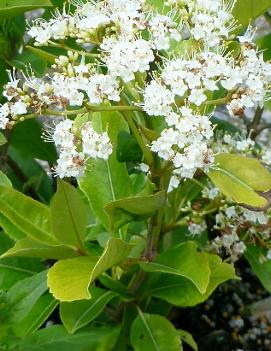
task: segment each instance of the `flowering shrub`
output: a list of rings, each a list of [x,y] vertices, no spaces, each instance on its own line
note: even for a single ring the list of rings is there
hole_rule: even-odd
[[[43,16],[27,23],[28,49],[8,61],[14,68],[9,71],[9,80],[4,86],[0,117],[4,154],[8,161],[2,165],[8,177],[2,171],[0,179],[0,221],[3,246],[0,267],[4,267],[0,308],[3,324],[0,328],[1,342],[7,350],[44,350],[43,344],[53,351],[72,346],[70,350],[162,350],[173,351],[182,350],[182,339],[186,340],[184,331],[177,330],[167,317],[173,307],[194,306],[206,300],[219,285],[230,279],[238,279],[233,265],[241,256],[245,257],[266,289],[271,292],[270,278],[265,273],[271,271],[270,202],[271,180],[271,153],[268,143],[263,143],[258,135],[271,126],[262,123],[264,107],[269,98],[271,81],[271,65],[254,42],[256,31],[249,23],[271,6],[270,1],[248,1],[255,5],[251,14],[242,1],[206,0],[117,0],[89,1],[73,0],[50,15],[47,10]],[[16,1],[10,4],[0,7],[0,16],[13,16],[35,8],[51,6],[50,2]],[[54,311],[59,311],[58,324],[47,328],[41,328]],[[215,117],[222,111],[228,115],[229,123]]]

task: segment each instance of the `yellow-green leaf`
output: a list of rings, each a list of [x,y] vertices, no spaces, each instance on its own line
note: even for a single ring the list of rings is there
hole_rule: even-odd
[[[166,200],[166,194],[163,190],[153,195],[139,196],[128,197],[108,203],[104,208],[108,215],[110,219],[110,226],[113,231],[119,229],[123,225],[131,221],[141,220],[150,216],[154,213],[165,204]]]
[[[143,313],[139,310],[138,317],[133,321],[131,328],[131,343],[135,351],[179,351],[183,350],[181,345],[181,341],[177,331],[171,323],[165,317],[158,315]]]
[[[205,293],[209,283],[210,273],[209,262],[207,254],[197,251],[197,245],[193,242],[186,242],[188,243],[183,243],[168,250],[157,256],[154,261],[149,263],[145,262],[140,263],[141,268],[145,271],[150,272],[155,272],[166,273],[183,277],[191,281],[199,291],[201,293]]]
[[[50,207],[50,211],[53,231],[55,237],[61,242],[66,245],[83,250],[83,245],[87,222],[87,209],[77,189],[71,185],[61,180],[58,180],[57,191],[54,196]]]
[[[28,237],[20,240],[16,242],[14,246],[4,253],[0,258],[15,257],[29,257],[45,259],[64,259],[79,256],[79,252],[72,249],[63,245],[50,246],[34,240]]]
[[[48,0],[38,0],[40,1],[34,0],[0,0],[0,18],[5,18],[17,16],[22,14],[28,11],[45,7],[51,7],[52,3]]]
[[[215,186],[219,188],[223,194],[232,200],[238,203],[261,208],[267,205],[267,200],[260,194],[270,190],[271,188],[271,173],[265,168],[261,164],[258,160],[233,154],[228,154],[220,153],[215,158],[215,165],[208,173],[209,177],[215,185]]]
[[[133,246],[117,238],[111,238],[107,243],[103,253],[100,257],[78,257],[59,261],[48,271],[48,284],[50,291],[54,296],[57,299],[61,301],[72,301],[86,299],[90,299],[91,295],[89,289],[90,284],[101,274],[127,257]]]
[[[17,235],[16,239],[20,239],[26,236],[28,236],[35,240],[48,245],[58,245],[59,243],[52,234],[50,218],[49,208],[43,204],[11,188],[0,186],[0,224],[8,235],[13,238]]]

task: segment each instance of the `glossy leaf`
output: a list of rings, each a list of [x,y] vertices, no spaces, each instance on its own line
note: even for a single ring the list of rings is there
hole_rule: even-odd
[[[259,0],[261,1],[255,0],[245,0],[247,1],[241,0],[237,0],[234,7],[233,12],[233,14],[235,18],[241,26],[246,26],[253,22],[253,21],[269,9],[271,8],[271,0]],[[241,30],[240,26],[238,29]]]
[[[71,336],[62,325],[55,325],[50,327],[44,328],[25,338],[21,341],[18,347],[18,351],[81,351],[85,350],[98,351],[109,351],[114,347],[121,328],[117,326],[97,327],[93,326],[83,331],[81,331]]]
[[[77,300],[90,299],[91,295],[89,289],[90,284],[101,274],[127,257],[133,246],[117,238],[113,238],[109,240],[101,257],[97,258],[93,257],[81,257],[58,261],[49,271],[48,276],[48,285],[53,296],[61,301],[72,301]]]
[[[134,321],[131,327],[131,335],[130,337],[132,346],[135,351],[181,351],[182,349],[181,342],[178,333],[174,327],[166,318],[159,315],[155,315],[139,312],[138,317]]]
[[[230,279],[236,279],[234,268],[232,265],[225,263],[216,255],[208,255],[210,268],[211,272],[210,279],[206,292],[202,294],[199,291],[190,280],[177,276],[166,274],[161,274],[153,273],[151,285],[149,292],[150,295],[163,299],[174,305],[182,307],[190,306],[194,306],[206,300],[213,292],[217,287],[217,286]]]
[[[52,143],[45,142],[42,137],[43,129],[42,125],[35,119],[30,119],[23,122],[17,124],[12,130],[11,137],[10,135],[9,145],[15,147],[19,154],[25,158],[35,158],[51,162],[55,162],[57,158],[57,153],[54,144]]]
[[[254,272],[257,276],[266,290],[271,293],[271,260],[267,260],[265,257],[265,253],[261,248],[254,245],[247,245],[247,249],[245,253],[245,256],[250,265]]]
[[[197,245],[193,242],[187,242],[174,247],[168,250],[157,256],[153,262],[145,263],[147,262],[141,262],[140,265],[143,270],[149,272],[155,272],[166,273],[183,277],[187,279],[193,283],[200,293],[205,293],[209,283],[210,273],[209,262],[208,257],[205,253],[197,251]]]
[[[31,10],[38,9],[44,7],[51,7],[52,5],[50,1],[48,0],[38,0],[40,1],[32,0],[0,0],[0,18],[3,18],[14,17],[21,14]]]
[[[60,305],[60,313],[61,319],[65,327],[69,333],[73,333],[77,330],[83,327],[89,323],[93,320],[102,312],[104,308],[111,299],[119,295],[116,293],[111,291],[107,291],[93,286],[90,288],[91,300],[85,300],[70,302],[62,302]]]
[[[81,249],[83,246],[87,223],[87,210],[85,205],[81,198],[77,189],[71,185],[61,180],[58,180],[57,191],[53,198],[50,209],[52,225],[54,236],[61,242],[66,245],[76,248]]]
[[[59,245],[51,246],[47,245],[27,237],[16,242],[14,246],[5,252],[0,258],[13,257],[35,257],[43,259],[64,259],[79,256],[79,252],[72,249],[63,245]]]
[[[7,234],[16,239],[21,239],[28,236],[40,242],[51,245],[57,245],[58,241],[51,235],[51,228],[49,210],[46,206],[19,192],[13,189],[0,186],[0,223]]]
[[[31,310],[35,304],[42,294],[44,294],[47,289],[46,278],[47,271],[43,271],[30,277],[20,281],[11,287],[7,294],[7,303],[5,307],[5,312],[7,313],[9,321],[18,322],[24,319]]]
[[[265,192],[271,189],[271,173],[262,166],[258,160],[237,155],[220,153],[216,156],[215,161],[216,164],[214,169],[211,169],[208,173],[209,177],[215,185],[220,189],[222,193],[235,202],[261,208],[267,205],[267,200],[257,192]]]
[[[34,305],[33,307],[26,317],[20,322],[14,324],[13,328],[16,334],[21,337],[34,333],[48,318],[56,308],[58,306],[59,302],[54,299],[51,294],[48,293],[41,296]]]
[[[40,261],[35,259],[27,258],[21,258],[9,257],[11,258],[0,259],[0,290],[7,290],[13,286],[13,285],[19,281],[32,276],[40,271],[44,269],[44,268]],[[0,254],[4,253],[13,245],[13,241],[7,236],[3,233],[0,233]]]
[[[93,121],[97,131],[108,130],[109,135],[115,151],[112,154],[107,161],[99,159],[94,160],[92,159],[89,160],[87,169],[83,178],[78,182],[81,189],[86,195],[89,201],[93,211],[102,224],[109,230],[110,225],[108,216],[103,207],[108,203],[129,196],[131,193],[131,182],[125,164],[117,161],[115,148],[117,143],[117,136],[120,131],[128,131],[128,127],[122,116],[118,113],[95,113],[93,116]]]
[[[164,191],[156,193],[155,195],[139,196],[130,197],[118,200],[109,203],[104,207],[110,219],[110,227],[113,231],[118,229],[125,224],[132,221],[141,220],[149,217],[165,204],[166,200],[166,193]]]

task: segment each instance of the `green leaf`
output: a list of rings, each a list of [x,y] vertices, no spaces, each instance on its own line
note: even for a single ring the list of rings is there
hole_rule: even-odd
[[[31,310],[39,298],[47,289],[46,279],[47,271],[43,271],[25,279],[18,282],[8,291],[7,296],[7,302],[5,307],[4,312],[8,316],[8,320],[16,323],[24,319]]]
[[[233,14],[235,18],[242,27],[247,26],[251,23],[257,18],[269,9],[271,8],[271,0],[245,0],[247,1],[241,0],[237,0],[234,7],[233,12]],[[241,30],[240,26],[238,29]]]
[[[68,246],[79,249],[83,249],[83,244],[86,231],[87,221],[87,209],[77,189],[71,185],[61,180],[58,180],[57,187],[57,191],[53,198],[50,208],[52,226],[54,235],[59,241]]]
[[[165,204],[166,200],[166,194],[163,190],[153,195],[143,196],[136,196],[125,198],[108,203],[104,208],[108,215],[110,219],[110,227],[113,231],[118,229],[125,224],[132,221],[141,220],[149,217]]]
[[[41,296],[34,305],[33,307],[26,317],[20,322],[13,325],[13,329],[18,336],[23,337],[33,333],[40,328],[40,327],[48,318],[53,312],[56,308],[58,306],[59,302],[54,299],[49,293],[48,293]]]
[[[110,351],[114,346],[120,331],[118,326],[97,327],[93,326],[83,331],[81,331],[73,335],[68,334],[64,327],[60,325],[55,325],[50,327],[44,328],[36,332],[36,333],[25,338],[19,343],[18,351],[81,351],[85,350],[98,351]]]
[[[47,63],[45,60],[38,56],[34,54],[29,50],[25,50],[21,53],[20,53],[10,60],[9,63],[11,66],[27,74],[29,70],[29,66],[31,66],[31,68],[36,77],[43,77],[47,68]]]
[[[49,271],[48,276],[48,285],[53,296],[61,301],[70,301],[86,299],[90,299],[91,295],[89,289],[90,284],[101,274],[126,258],[129,254],[133,246],[117,238],[111,238],[108,242],[102,255],[100,258],[90,257],[81,257],[58,261]]]
[[[65,327],[69,333],[73,333],[79,329],[85,326],[97,317],[103,310],[109,301],[119,295],[114,292],[104,290],[93,286],[90,288],[91,300],[85,300],[70,302],[62,302],[60,305],[60,316],[63,323]]]
[[[42,139],[43,128],[40,122],[35,119],[30,119],[23,122],[16,124],[11,133],[9,141],[9,145],[14,147],[20,154],[22,156],[26,158],[35,158],[51,162],[51,163],[55,162],[58,156],[55,147],[53,143],[45,142],[43,138]]]
[[[194,351],[198,351],[198,347],[197,344],[194,339],[192,335],[188,332],[187,331],[178,329],[178,333],[182,341],[189,345]]]
[[[154,315],[143,313],[139,310],[138,316],[132,324],[131,329],[131,343],[135,351],[181,351],[182,349],[181,342],[178,333],[174,327],[166,318],[159,315]]]
[[[0,170],[0,186],[6,187],[8,188],[12,188],[12,184],[8,177]]]
[[[258,160],[237,155],[220,153],[215,158],[215,167],[209,171],[207,175],[211,179],[215,186],[219,188],[223,194],[235,202],[261,208],[267,205],[267,200],[258,193],[261,192],[265,192],[271,189],[271,173],[261,165]]]
[[[0,18],[4,18],[13,17],[17,16],[31,10],[47,7],[51,7],[52,5],[50,1],[48,0],[39,0],[38,2],[35,0],[0,0]]]
[[[21,280],[31,276],[44,269],[44,268],[40,261],[33,259],[25,258],[27,259],[17,258],[6,258],[0,260],[0,290],[7,290],[17,282]],[[13,241],[1,231],[0,236],[0,255],[6,251],[13,245]]]
[[[0,146],[1,146],[7,143],[7,139],[6,138],[2,132],[0,132]]]
[[[188,243],[183,243],[168,250],[157,256],[153,262],[141,262],[140,265],[143,270],[149,272],[157,272],[171,274],[175,275],[180,276],[187,279],[193,283],[200,293],[205,293],[209,283],[210,273],[209,262],[207,254],[197,251],[197,245],[193,242],[186,242]]]
[[[93,211],[102,224],[109,230],[110,225],[108,216],[103,207],[108,203],[129,196],[132,192],[130,179],[125,164],[117,162],[115,148],[117,144],[117,137],[119,132],[123,130],[128,131],[128,127],[122,116],[118,113],[93,113],[93,123],[97,131],[107,130],[114,148],[114,151],[107,161],[100,159],[90,159],[88,165],[85,175],[79,182],[79,185],[82,191],[86,194]]]
[[[245,252],[245,256],[250,265],[254,272],[257,276],[264,287],[270,294],[271,292],[271,260],[267,260],[265,257],[266,255],[264,251],[264,250],[257,246],[253,245],[247,245],[247,249]]]
[[[16,242],[14,246],[4,253],[0,258],[15,257],[34,257],[44,259],[65,259],[74,257],[79,256],[79,252],[63,245],[59,245],[51,246],[41,243],[28,237]]]
[[[117,154],[117,160],[120,162],[138,162],[142,161],[142,156],[143,154],[141,149],[135,137],[129,133],[125,131],[120,131],[119,135],[118,133],[117,148],[116,152]]]
[[[50,63],[54,64],[57,57],[57,56],[40,49],[35,47],[30,46],[26,46],[26,50],[27,49],[38,56],[44,60],[49,62]]]
[[[48,176],[43,166],[40,165],[35,159],[31,158],[27,158],[19,153],[17,149],[9,145],[8,152],[8,163],[7,174],[13,185],[13,187],[22,192],[30,195],[32,198],[37,199],[44,203],[49,203],[50,200],[53,194],[53,185],[52,178]]]
[[[21,239],[27,236],[31,237],[33,239],[46,244],[53,245],[59,244],[57,240],[51,235],[51,228],[49,210],[46,206],[19,192],[11,188],[7,188],[0,186],[0,224],[7,234],[13,238],[17,239]]]
[[[256,43],[260,51],[262,51],[264,58],[267,61],[271,59],[271,33],[267,33],[269,34],[263,36],[256,39]]]
[[[194,306],[206,300],[220,284],[230,279],[236,279],[234,268],[232,265],[225,263],[217,256],[208,254],[210,268],[211,270],[210,281],[205,293],[201,294],[194,284],[188,279],[173,275],[152,273],[150,280],[150,288],[148,293],[153,296],[163,299],[174,305],[182,307],[190,306]]]

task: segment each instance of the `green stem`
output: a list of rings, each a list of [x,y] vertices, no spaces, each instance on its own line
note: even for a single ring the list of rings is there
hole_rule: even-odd
[[[220,105],[227,104],[225,103],[229,102],[232,96],[232,92],[231,91],[228,95],[222,98],[214,100],[210,100],[205,102],[205,105],[216,105],[214,106]]]
[[[92,105],[86,103],[84,108],[77,109],[73,110],[62,111],[54,110],[47,109],[43,111],[41,111],[40,115],[62,116],[66,116],[82,114],[90,112],[104,112],[108,111],[109,112],[116,111],[120,112],[127,111],[141,111],[141,107],[131,106],[90,106]],[[38,114],[29,114],[27,115],[22,115],[21,117],[26,120],[27,119],[35,118]]]
[[[102,111],[120,111],[118,112],[127,111],[142,111],[142,108],[137,106],[132,105],[132,106],[127,105],[109,106],[93,106],[87,103],[84,104],[87,109],[93,112]]]
[[[89,57],[100,57],[100,54],[92,53],[87,52],[82,49],[83,50],[78,50],[70,47],[65,44],[61,44],[51,41],[47,42],[52,46],[54,47],[58,47],[63,49],[78,53],[78,54],[83,55]]]

